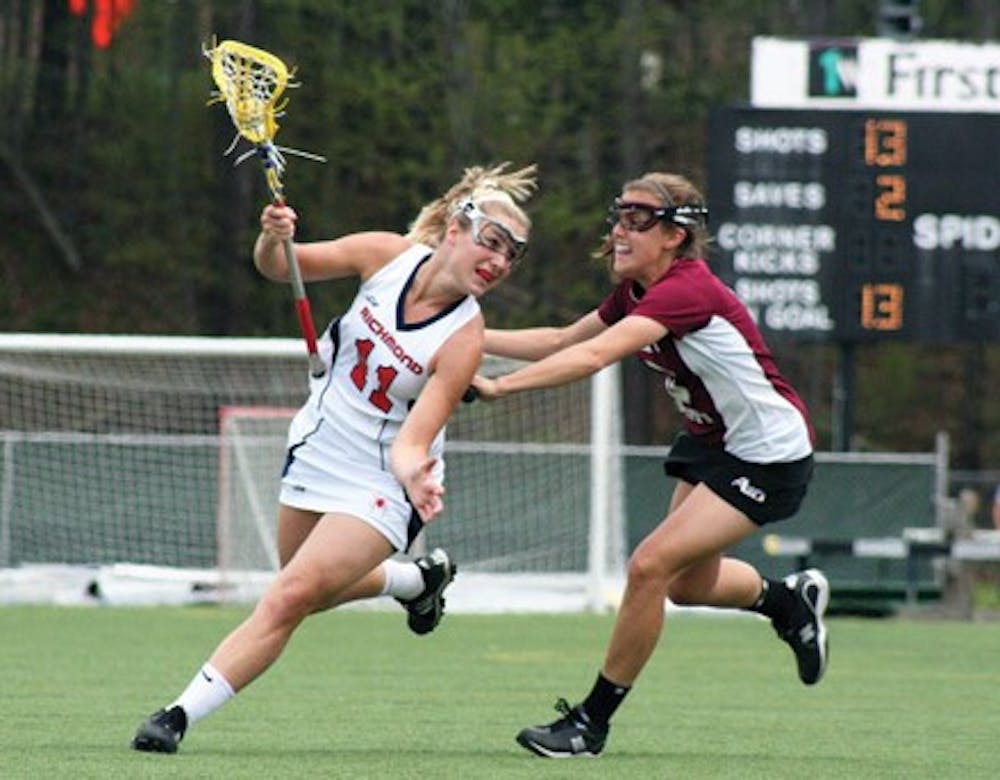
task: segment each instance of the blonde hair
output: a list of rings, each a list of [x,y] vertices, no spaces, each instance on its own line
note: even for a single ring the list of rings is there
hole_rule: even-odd
[[[506,172],[510,162],[505,162],[489,168],[477,166],[465,169],[462,179],[441,196],[423,207],[409,227],[406,237],[412,241],[434,247],[439,245],[451,220],[460,214],[460,205],[470,200],[486,212],[498,212],[522,224],[526,233],[530,231],[531,221],[527,214],[518,204],[527,200],[537,189],[537,166],[533,164],[515,171]]]
[[[687,205],[705,205],[705,198],[689,179],[679,174],[659,172],[647,172],[639,178],[626,182],[622,188],[622,192],[633,190],[643,191],[659,199],[662,206],[667,207]],[[686,231],[686,239],[677,247],[677,257],[701,258],[706,257],[710,238],[707,226],[703,221],[693,225],[686,225],[680,228]],[[611,254],[613,248],[610,232],[604,239],[599,249],[594,253],[595,257],[602,258]]]

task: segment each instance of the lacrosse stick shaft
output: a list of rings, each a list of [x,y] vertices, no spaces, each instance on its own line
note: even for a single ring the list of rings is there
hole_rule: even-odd
[[[287,263],[289,280],[293,293],[295,306],[302,334],[307,346],[310,374],[315,378],[323,377],[326,371],[324,363],[318,353],[317,339],[310,304],[305,289],[295,252],[293,242],[291,238],[283,240],[283,245]],[[265,176],[275,204],[279,206],[286,206],[283,189],[274,164],[265,150],[262,154],[258,146],[259,153],[264,163]]]
[[[284,239],[283,244],[287,262],[289,279],[292,288],[296,310],[302,334],[307,345],[310,374],[315,378],[322,378],[325,374],[325,366],[318,352],[317,338],[310,306],[296,257],[293,243],[291,239]]]

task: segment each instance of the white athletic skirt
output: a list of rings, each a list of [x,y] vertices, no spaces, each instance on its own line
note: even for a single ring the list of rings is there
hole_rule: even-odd
[[[414,509],[407,500],[403,489],[391,473],[350,464],[339,470],[321,470],[297,457],[292,462],[281,483],[280,503],[295,508],[323,513],[335,512],[351,515],[369,524],[378,531],[399,551],[408,548],[408,530]]]

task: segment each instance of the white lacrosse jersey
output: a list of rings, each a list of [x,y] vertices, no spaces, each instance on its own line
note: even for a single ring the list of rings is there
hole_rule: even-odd
[[[401,487],[390,470],[390,449],[408,413],[428,380],[430,363],[445,341],[480,313],[479,303],[471,294],[422,322],[408,322],[404,316],[404,301],[420,267],[431,257],[431,248],[415,244],[362,283],[350,308],[327,328],[319,339],[319,352],[328,370],[322,378],[310,380],[310,397],[290,423],[286,469],[282,495],[283,502],[296,488],[304,497],[291,504],[316,511],[348,511],[341,497],[346,482],[355,487],[366,486],[378,506],[382,496],[406,501]],[[437,457],[436,478],[443,481],[444,429],[434,440],[430,453]],[[300,479],[308,473],[307,485],[291,484],[298,468]],[[362,507],[351,512],[362,516]]]

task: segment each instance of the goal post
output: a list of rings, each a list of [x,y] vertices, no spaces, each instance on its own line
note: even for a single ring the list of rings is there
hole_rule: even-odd
[[[614,364],[595,375],[591,383],[591,435],[590,468],[591,493],[590,500],[587,606],[594,611],[604,609],[617,600],[617,586],[614,581],[616,575],[620,575],[624,567],[625,555],[623,466],[622,461],[623,423],[620,404],[621,382],[619,364]]]
[[[291,407],[224,406],[219,413],[219,501],[217,523],[218,565],[223,581],[229,581],[248,571],[274,572],[279,568],[279,561],[276,536],[276,521],[279,475],[288,425],[295,411]]]

